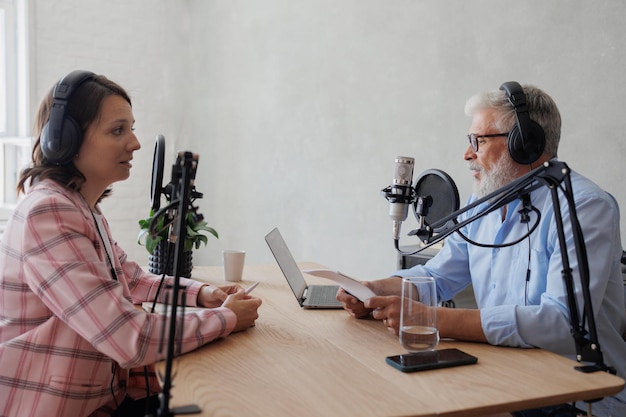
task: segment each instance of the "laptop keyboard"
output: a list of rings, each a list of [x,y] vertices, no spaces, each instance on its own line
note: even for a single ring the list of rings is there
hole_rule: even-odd
[[[336,295],[339,288],[338,286],[330,285],[316,285],[318,286],[309,287],[307,291],[307,304],[312,305],[335,305],[340,304],[336,299]]]

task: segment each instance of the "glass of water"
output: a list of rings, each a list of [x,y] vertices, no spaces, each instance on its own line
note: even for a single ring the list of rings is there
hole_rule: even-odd
[[[431,277],[404,277],[402,284],[402,302],[400,320],[399,338],[402,345],[409,353],[421,352],[434,350],[437,346],[439,342],[439,334],[437,326],[437,308],[438,302],[437,298],[435,280]]]

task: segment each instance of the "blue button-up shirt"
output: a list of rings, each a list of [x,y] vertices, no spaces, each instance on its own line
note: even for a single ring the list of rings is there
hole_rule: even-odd
[[[563,267],[555,217],[550,191],[546,186],[531,192],[531,202],[540,212],[539,225],[529,237],[510,247],[488,248],[469,243],[456,233],[449,236],[439,253],[427,263],[394,273],[398,276],[429,275],[436,278],[438,293],[441,300],[451,299],[471,283],[481,317],[482,328],[490,344],[520,347],[538,347],[569,356],[575,354],[575,346],[570,330],[569,312],[565,286],[561,272]],[[620,264],[622,249],[620,238],[619,209],[613,197],[582,176],[572,172],[571,176],[577,215],[582,228],[589,262],[590,276],[590,290],[598,336],[605,363],[616,368],[619,376],[626,377],[626,342],[621,338],[626,328],[626,319],[623,281]],[[539,216],[533,212],[529,223],[520,222],[521,201],[517,200],[507,205],[504,217],[502,210],[497,210],[463,227],[460,232],[478,244],[505,244],[523,237],[536,222]],[[584,306],[578,272],[578,266],[568,207],[563,194],[559,192],[570,266],[572,270],[580,318]],[[593,405],[594,415],[626,416],[626,390],[616,396]],[[470,210],[459,217],[459,222],[484,211],[489,202]],[[468,205],[478,198],[472,195],[468,201]]]

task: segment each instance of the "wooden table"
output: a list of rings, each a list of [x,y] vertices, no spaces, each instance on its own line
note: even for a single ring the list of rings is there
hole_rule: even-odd
[[[574,369],[576,362],[543,350],[496,347],[484,344],[443,341],[438,348],[456,347],[479,358],[478,364],[405,374],[385,364],[385,357],[405,352],[394,335],[385,329],[380,321],[352,319],[344,310],[301,310],[277,265],[245,265],[243,287],[255,281],[261,282],[252,294],[263,299],[257,326],[214,342],[177,359],[174,365],[175,375],[170,407],[193,404],[201,406],[203,416],[430,416],[479,416],[581,400],[600,398],[617,393],[624,387],[624,379],[601,372],[584,374]],[[193,278],[212,283],[224,283],[222,267],[194,267]],[[325,280],[305,275],[308,283],[331,283]],[[302,269],[322,267],[313,263],[300,263]]]

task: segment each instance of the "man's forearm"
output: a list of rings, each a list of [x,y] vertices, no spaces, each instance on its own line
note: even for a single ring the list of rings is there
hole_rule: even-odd
[[[463,309],[440,307],[437,311],[438,325],[441,338],[449,338],[468,341],[479,342],[488,342],[482,328],[480,317],[480,310],[476,309]]]

